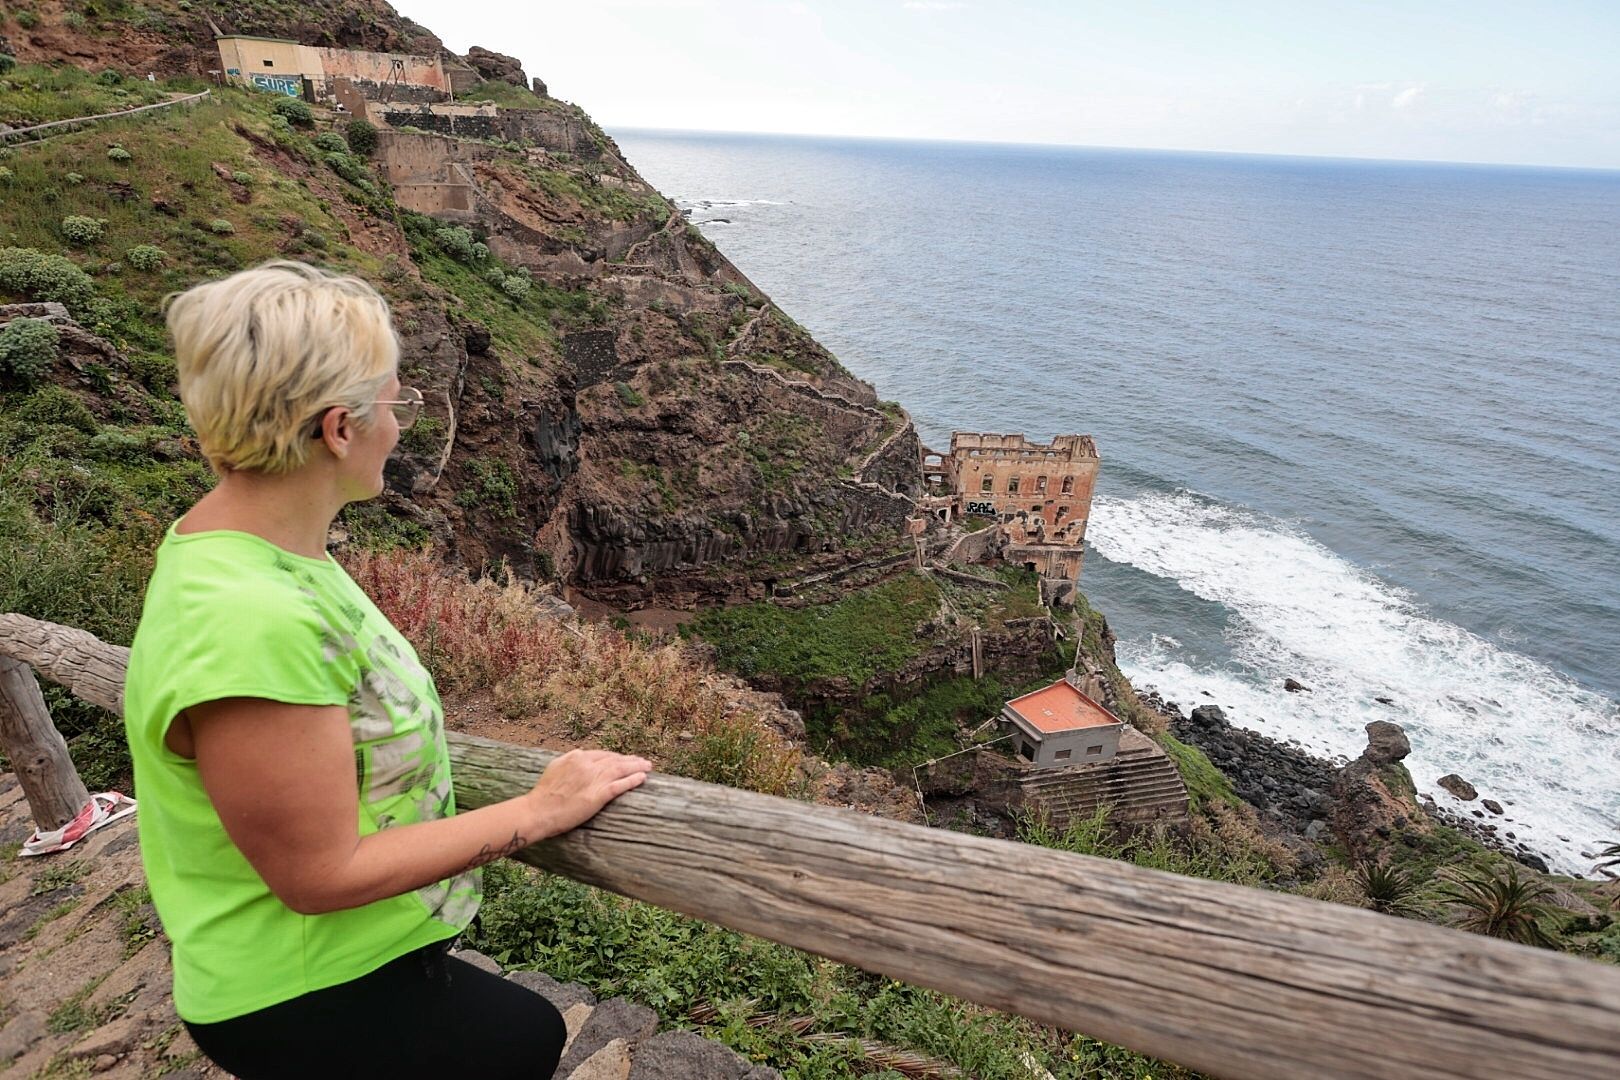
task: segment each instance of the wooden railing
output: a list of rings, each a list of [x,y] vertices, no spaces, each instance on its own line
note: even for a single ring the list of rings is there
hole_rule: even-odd
[[[14,140],[21,143],[38,141],[82,124],[120,118],[198,101],[211,95],[211,91],[206,90],[201,92],[160,102],[112,112],[76,117],[7,130],[0,133],[0,145]],[[33,137],[24,139],[25,134]]]
[[[1620,968],[1346,906],[1144,869],[1133,865],[911,825],[658,774],[580,828],[519,852],[526,863],[679,912],[1220,1076],[1270,1078],[1554,1078],[1620,1076]],[[82,632],[13,615],[0,615],[0,651],[116,712],[126,654]],[[526,791],[553,754],[452,733],[450,743],[459,804],[470,809]]]

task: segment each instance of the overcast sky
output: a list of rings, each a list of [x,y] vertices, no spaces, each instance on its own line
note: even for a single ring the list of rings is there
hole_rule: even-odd
[[[637,127],[1043,143],[1620,168],[1620,0],[1403,0],[1202,0],[1000,0],[394,0],[399,10],[434,31],[459,53],[476,44],[515,55],[558,96],[578,103],[609,130]]]

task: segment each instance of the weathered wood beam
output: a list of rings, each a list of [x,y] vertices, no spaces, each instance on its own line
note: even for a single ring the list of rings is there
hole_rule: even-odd
[[[130,649],[104,642],[87,631],[12,613],[0,613],[0,654],[29,665],[40,675],[62,686],[81,699],[122,716],[124,679]]]
[[[64,740],[53,723],[34,674],[28,664],[0,654],[0,746],[17,775],[37,827],[43,832],[56,831],[73,819],[90,802],[90,795],[74,767]]]
[[[528,848],[516,857],[535,866],[692,916],[1217,1075],[1262,1078],[1564,1078],[1620,1074],[1620,968],[1342,905],[1139,868],[1133,865],[934,829],[659,774],[574,832]],[[449,737],[459,806],[474,808],[526,791],[553,754],[458,734]]]
[[[1570,956],[1304,898],[1142,869],[1133,865],[938,830],[661,775],[616,801],[583,827],[522,851],[521,861],[647,902],[1220,1076],[1264,1078],[1557,1078],[1620,1075],[1620,969]],[[453,733],[449,737],[459,805],[470,810],[526,791],[554,754]],[[105,699],[105,682],[82,674],[122,669],[125,654],[83,634],[76,663],[59,665]],[[14,618],[0,615],[0,653],[16,654]]]

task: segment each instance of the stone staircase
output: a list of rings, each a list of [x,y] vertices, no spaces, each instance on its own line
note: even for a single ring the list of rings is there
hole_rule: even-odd
[[[1178,819],[1186,817],[1188,796],[1175,764],[1154,742],[1128,726],[1121,736],[1119,752],[1110,761],[1036,770],[1026,769],[1018,782],[1029,809],[1045,812],[1054,828],[1065,829],[1071,822],[1089,817],[1102,805],[1110,806],[1110,820],[1117,823],[1138,823],[1164,819]]]

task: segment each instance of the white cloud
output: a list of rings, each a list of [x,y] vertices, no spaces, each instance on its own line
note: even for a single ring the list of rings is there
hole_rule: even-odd
[[[965,9],[968,5],[963,2],[951,2],[951,0],[907,0],[902,6],[907,10],[933,12],[960,10]]]
[[[1391,104],[1394,109],[1404,111],[1414,105],[1422,94],[1424,88],[1420,85],[1414,85],[1402,90],[1392,98]]]

